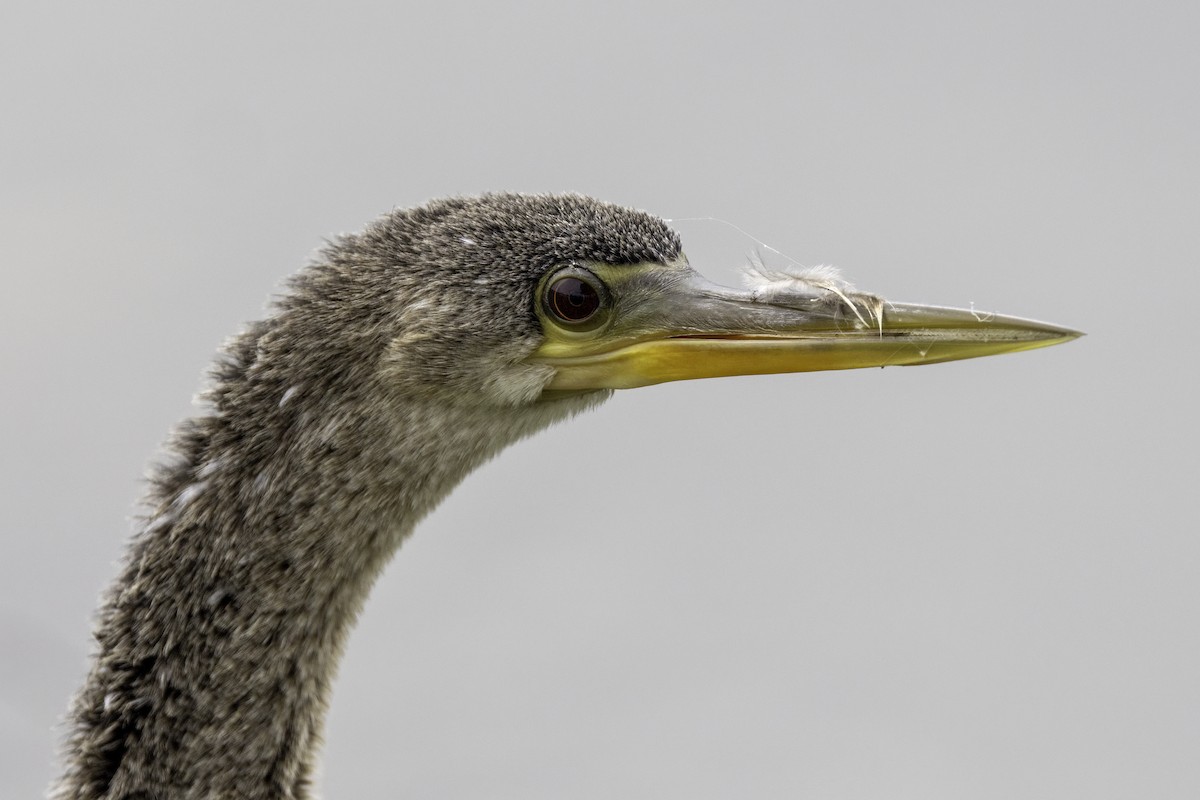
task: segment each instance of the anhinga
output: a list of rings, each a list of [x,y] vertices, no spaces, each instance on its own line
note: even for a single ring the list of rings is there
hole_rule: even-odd
[[[709,284],[689,267],[676,233],[655,216],[582,197],[501,194],[445,200],[384,215],[360,233],[341,237],[294,279],[272,315],[231,340],[214,371],[209,412],[179,427],[152,482],[147,515],[98,614],[95,662],[71,710],[65,772],[55,791],[60,798],[301,798],[307,796],[310,768],[339,654],[376,575],[410,531],[465,475],[510,443],[604,400],[616,389],[693,378],[929,363],[1036,348],[1071,340],[1078,333],[1046,324],[944,308],[886,303],[825,275],[760,274],[745,291]]]

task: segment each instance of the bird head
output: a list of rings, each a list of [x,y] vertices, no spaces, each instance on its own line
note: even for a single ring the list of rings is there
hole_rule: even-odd
[[[359,234],[341,240],[328,254],[327,270],[352,269],[372,285],[364,294],[393,298],[384,315],[372,322],[371,330],[388,332],[383,363],[392,383],[403,391],[438,397],[441,402],[517,406],[585,397],[600,399],[612,390],[693,378],[923,364],[1037,348],[1067,341],[1080,334],[1057,326],[965,310],[889,302],[856,291],[831,273],[754,272],[746,288],[734,289],[708,282],[689,266],[676,233],[656,216],[575,195],[496,194],[445,200],[387,215]]]

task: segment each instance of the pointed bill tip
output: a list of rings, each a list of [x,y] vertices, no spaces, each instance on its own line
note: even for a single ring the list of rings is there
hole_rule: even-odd
[[[903,303],[885,303],[880,326],[880,337],[902,346],[887,363],[882,365],[916,365],[1017,352],[1062,344],[1083,336],[1083,332],[1048,323],[976,310]]]

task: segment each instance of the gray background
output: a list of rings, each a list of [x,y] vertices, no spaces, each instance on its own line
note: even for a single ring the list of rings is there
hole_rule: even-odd
[[[1193,798],[1200,795],[1196,385],[1200,19],[1197,3],[773,3],[710,8],[694,3],[329,4],[7,3],[0,24],[0,342],[4,385],[0,581],[0,796],[36,797],[52,776],[56,721],[84,671],[90,613],[120,554],[145,463],[188,405],[212,353],[329,234],[354,229],[381,212],[441,195],[489,190],[580,191],[675,218],[714,216],[737,223],[804,264],[836,263],[862,288],[896,300],[968,305],[1080,327],[1088,338],[1053,350],[924,368],[687,382],[622,393],[601,410],[518,445],[468,479],[403,548],[375,590],[340,670],[323,759],[323,794],[333,797]],[[693,265],[728,282],[755,243],[720,223],[679,223]]]

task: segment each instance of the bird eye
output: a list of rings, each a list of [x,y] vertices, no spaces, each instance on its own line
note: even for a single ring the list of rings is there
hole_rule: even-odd
[[[550,313],[558,320],[567,324],[576,325],[586,322],[594,317],[601,307],[602,303],[601,297],[595,286],[579,277],[571,275],[559,277],[549,284],[546,291],[545,304]]]

